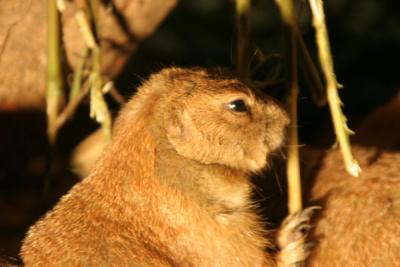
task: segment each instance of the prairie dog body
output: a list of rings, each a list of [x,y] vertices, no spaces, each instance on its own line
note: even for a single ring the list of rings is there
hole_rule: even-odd
[[[353,146],[353,153],[363,169],[360,177],[351,177],[344,168],[340,151],[328,151],[324,157],[311,192],[311,199],[323,207],[321,215],[315,223],[314,234],[318,242],[310,256],[308,267],[339,267],[343,266],[354,267],[385,267],[400,266],[400,152],[400,130],[399,126],[400,118],[400,101],[397,99],[372,113],[356,132],[355,141],[358,145]]]
[[[154,75],[142,85],[137,94],[125,106],[116,122],[114,137],[88,176],[74,187],[45,217],[31,227],[23,244],[21,255],[26,266],[274,266],[280,264],[264,251],[269,245],[250,200],[251,186],[248,174],[261,170],[267,163],[266,155],[280,146],[288,120],[284,111],[274,102],[260,93],[254,91],[230,75],[226,76],[215,70],[170,68]]]
[[[324,158],[323,166],[317,177],[317,179],[312,191],[312,199],[323,207],[320,218],[315,222],[314,234],[318,242],[310,256],[308,267],[339,267],[343,266],[356,267],[379,267],[400,266],[400,174],[399,169],[400,153],[391,151],[379,151],[375,148],[353,146],[353,154],[359,161],[363,170],[361,177],[351,177],[346,172],[340,161],[342,156],[339,151],[329,152]]]

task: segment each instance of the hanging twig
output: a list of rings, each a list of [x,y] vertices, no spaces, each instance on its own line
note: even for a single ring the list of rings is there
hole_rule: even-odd
[[[105,138],[108,140],[111,138],[111,132],[112,122],[111,115],[108,108],[107,104],[104,98],[103,90],[103,86],[106,86],[103,80],[101,72],[101,52],[100,47],[99,40],[98,36],[100,35],[99,22],[99,12],[100,0],[90,0],[91,13],[92,19],[94,37],[96,41],[96,46],[92,48],[92,73],[90,77],[91,85],[91,93],[90,116],[93,118],[99,123],[101,124]]]
[[[108,141],[111,137],[111,131],[112,121],[110,112],[104,98],[103,91],[104,82],[101,73],[101,64],[100,47],[97,42],[98,38],[96,38],[84,11],[81,10],[76,13],[76,19],[80,27],[82,35],[91,52],[92,70],[89,78],[90,84],[90,116],[100,123],[104,132],[105,137]],[[88,13],[92,14],[93,25],[97,25],[96,19],[97,15],[96,9],[95,9]],[[91,7],[94,8],[98,7],[97,1],[91,1]]]
[[[125,103],[126,101],[125,97],[117,90],[115,86],[112,86],[110,90],[109,91],[111,96],[117,103],[121,105]]]
[[[297,24],[296,24],[294,28],[298,46],[299,64],[308,85],[310,89],[310,92],[312,99],[317,106],[320,107],[324,106],[326,103],[326,91],[322,82],[321,78],[319,74],[316,66],[313,61],[305,44]]]
[[[244,79],[248,79],[249,77],[248,49],[249,37],[249,20],[251,8],[251,0],[236,0],[236,7],[237,43],[237,71],[240,77]]]
[[[101,75],[100,64],[99,59],[100,61],[100,49],[95,49],[92,51],[93,69],[90,78],[91,87],[90,96],[90,117],[94,118],[97,122],[101,124],[106,140],[109,140],[111,137],[111,116],[104,98],[103,91],[103,81]]]
[[[353,176],[358,176],[361,170],[357,162],[352,156],[348,134],[352,133],[347,126],[346,122],[346,118],[342,112],[341,107],[341,102],[337,92],[338,84],[334,71],[333,64],[327,30],[325,22],[325,17],[323,9],[322,0],[309,0],[313,16],[313,22],[316,32],[316,40],[318,45],[319,57],[327,85],[327,96],[330,109],[336,134],[343,157],[346,170]]]
[[[122,94],[117,90],[112,81],[110,81],[105,84],[102,90],[103,94],[107,94],[109,93],[114,100],[119,104],[121,105],[125,103],[126,101],[126,100]]]
[[[76,110],[81,102],[87,95],[89,91],[89,87],[88,85],[84,85],[82,90],[78,90],[80,91],[76,93],[78,94],[74,96],[74,98],[69,101],[68,104],[63,110],[57,118],[56,122],[56,126],[57,132],[65,123],[65,122],[73,116]]]
[[[96,47],[96,43],[95,38],[91,30],[90,24],[84,11],[85,10],[78,10],[75,15],[75,18],[79,26],[80,31],[84,40],[86,44],[90,49],[94,49]]]
[[[83,79],[83,74],[85,67],[89,54],[89,49],[85,48],[83,55],[82,55],[79,63],[74,72],[74,74],[71,88],[69,98],[69,102],[73,101],[79,94],[81,90],[81,87]]]
[[[46,109],[47,115],[47,133],[50,145],[53,145],[56,139],[57,131],[56,121],[60,108],[63,96],[62,89],[62,83],[61,68],[60,57],[61,53],[60,48],[60,36],[59,13],[56,2],[55,0],[48,0],[48,56],[47,79],[47,86],[46,99],[47,105]]]
[[[289,213],[293,213],[302,209],[302,196],[301,179],[300,170],[299,155],[298,132],[298,103],[297,105],[299,91],[297,77],[297,66],[295,65],[297,56],[296,55],[297,51],[294,38],[291,39],[292,44],[291,49],[291,62],[290,95],[289,100],[290,106],[289,110],[290,118],[288,150],[287,168],[288,190],[288,207]]]
[[[298,85],[297,62],[297,41],[295,32],[297,28],[296,19],[294,12],[293,4],[292,0],[275,0],[278,6],[288,35],[288,60],[290,68],[289,78],[290,84],[290,96],[289,100],[290,108],[290,122],[288,146],[287,174],[288,184],[288,209],[290,214],[291,214],[302,209],[302,196],[299,157],[298,143],[297,116],[297,103],[299,90]]]

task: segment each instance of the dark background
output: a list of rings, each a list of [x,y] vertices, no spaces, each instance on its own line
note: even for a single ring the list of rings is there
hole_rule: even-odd
[[[21,240],[28,227],[53,205],[60,195],[64,194],[78,180],[69,169],[68,160],[73,147],[97,126],[88,116],[88,107],[84,105],[79,110],[77,116],[62,129],[56,149],[49,180],[49,172],[46,166],[48,151],[46,137],[46,125],[45,116],[42,112],[22,111],[0,116],[0,255],[16,257],[18,252]],[[383,105],[397,94],[400,82],[399,75],[400,22],[399,5],[396,1],[362,0],[326,0],[325,7],[337,79],[345,87],[340,92],[350,127],[355,127],[367,114],[378,106]],[[132,58],[116,82],[118,89],[127,97],[133,94],[140,81],[151,73],[167,66],[226,66],[234,69],[235,55],[235,22],[233,1],[198,0],[185,0],[180,2],[176,8],[151,38],[143,42],[140,49]],[[251,23],[251,51],[260,50],[265,55],[275,55],[265,65],[265,73],[273,73],[281,69],[283,62],[283,34],[278,10],[273,1],[254,0]],[[330,145],[333,141],[328,108],[318,108],[312,103],[306,85],[302,83],[300,102],[300,132],[302,143],[309,144]],[[314,34],[307,6],[301,4],[298,9],[301,30],[312,54],[316,60]],[[276,195],[283,199],[284,195],[282,190],[265,190],[262,194],[264,199],[268,200]],[[284,90],[282,85],[278,84],[271,91]],[[269,214],[272,222],[282,215]],[[116,113],[118,106],[110,100],[111,106]],[[274,208],[264,206],[263,209],[273,213]],[[52,181],[48,186],[44,181]],[[274,173],[280,173],[277,167]]]

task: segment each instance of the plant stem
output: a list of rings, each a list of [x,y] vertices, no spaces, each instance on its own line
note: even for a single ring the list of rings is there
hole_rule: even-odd
[[[48,0],[48,56],[47,79],[47,86],[46,99],[47,105],[46,109],[48,126],[47,127],[47,133],[50,144],[54,144],[57,134],[56,120],[59,112],[63,94],[62,93],[62,84],[60,60],[61,51],[60,50],[60,36],[59,13],[57,6],[56,0]]]
[[[310,93],[313,100],[315,104],[319,107],[323,107],[326,103],[326,91],[323,84],[319,74],[316,66],[313,61],[305,44],[302,36],[296,24],[295,33],[296,37],[298,46],[299,58],[299,62],[301,70],[302,70],[309,88],[310,88]]]
[[[351,152],[350,143],[348,135],[350,132],[346,124],[346,119],[341,109],[341,102],[337,90],[337,85],[338,85],[334,71],[327,29],[325,21],[325,17],[323,9],[322,0],[309,0],[313,16],[313,22],[316,32],[316,38],[318,46],[319,56],[320,61],[324,74],[327,85],[327,96],[330,109],[336,134],[343,157],[344,163],[347,171],[353,176],[358,176],[361,170],[357,162],[353,157]]]
[[[69,101],[67,106],[65,107],[57,118],[56,123],[57,130],[58,130],[64,125],[66,121],[72,117],[81,102],[88,93],[89,91],[89,87],[86,83],[84,86],[83,84],[83,89],[79,90],[75,96]]]
[[[240,77],[244,79],[248,79],[250,74],[249,67],[248,57],[249,29],[249,22],[251,7],[251,0],[236,0],[236,9],[237,41],[237,71]]]
[[[298,98],[299,90],[298,85],[297,62],[297,50],[295,36],[292,28],[290,28],[290,42],[291,46],[290,57],[291,62],[290,81],[290,92],[289,101],[290,105],[289,110],[290,118],[289,139],[287,167],[288,191],[288,207],[289,213],[293,213],[302,209],[302,194],[301,181],[299,157],[298,132],[297,123],[298,125]]]
[[[90,50],[91,54],[92,68],[89,80],[90,80],[90,116],[96,120],[97,122],[101,124],[105,138],[108,141],[111,137],[112,118],[103,94],[103,87],[105,84],[101,72],[101,51],[98,36],[94,35],[100,31],[94,28],[98,27],[97,16],[98,12],[97,11],[99,4],[98,0],[90,0],[90,11],[86,13],[91,15],[92,28],[90,25],[89,20],[83,9],[77,12],[75,17],[80,27],[81,32],[86,44]]]
[[[98,33],[99,27],[99,14],[100,0],[89,0],[91,13],[92,22],[94,27],[94,34],[95,36],[99,36],[99,31]]]
[[[73,101],[79,94],[81,90],[82,81],[83,77],[83,72],[85,68],[86,62],[89,55],[89,49],[85,48],[84,52],[77,67],[76,67],[73,78],[72,86],[70,92],[69,98],[69,102]]]
[[[102,79],[101,72],[100,53],[100,49],[96,46],[92,51],[92,60],[93,68],[92,73],[90,79],[91,86],[90,97],[91,102],[90,109],[90,116],[100,123],[102,127],[104,134],[105,139],[108,140],[111,138],[111,129],[112,123],[111,116],[104,98],[103,91],[102,91],[104,83]]]
[[[91,88],[91,107],[90,116],[100,123],[103,130],[104,136],[107,142],[111,137],[112,119],[106,102],[104,98],[103,87],[107,85],[104,81],[101,72],[101,54],[100,39],[99,14],[100,0],[89,0],[90,4],[90,10],[92,25],[92,34],[97,44],[92,48],[92,73],[90,79],[92,85]]]
[[[290,67],[289,77],[290,85],[290,95],[289,99],[290,119],[288,157],[287,164],[288,198],[288,209],[290,214],[291,214],[302,209],[302,196],[299,157],[298,144],[297,117],[297,103],[299,90],[298,85],[297,60],[297,40],[296,31],[297,27],[292,0],[275,0],[280,10],[287,34],[288,50],[288,64]]]

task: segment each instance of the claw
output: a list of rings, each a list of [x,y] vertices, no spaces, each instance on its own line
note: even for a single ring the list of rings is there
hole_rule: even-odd
[[[312,226],[310,224],[310,219],[316,211],[321,207],[313,206],[305,209],[301,211],[296,212],[288,216],[283,222],[280,228],[278,236],[278,243],[281,249],[279,255],[279,267],[298,267],[303,266],[305,261],[309,255],[310,251],[314,244],[311,242],[306,242],[306,238]]]

